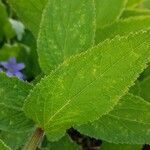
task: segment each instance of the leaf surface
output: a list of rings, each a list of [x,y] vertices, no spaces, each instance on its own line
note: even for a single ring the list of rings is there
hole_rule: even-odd
[[[39,29],[40,22],[42,17],[42,13],[47,1],[48,0],[8,0],[8,1],[10,4],[14,9],[19,17],[24,23],[27,27],[28,28],[29,28],[34,35],[36,37],[37,37]]]
[[[102,27],[112,23],[113,22],[118,19],[119,19],[119,18],[125,7],[127,1],[125,0],[95,0],[96,12],[97,28],[102,28]]]
[[[48,148],[48,150],[78,150],[79,148],[77,144],[71,140],[69,136],[65,135],[67,136],[62,137],[59,141],[53,142],[48,142],[48,145],[47,143],[46,148]],[[44,150],[44,149],[45,148],[41,149]]]
[[[97,44],[102,41],[108,38],[111,39],[115,37],[117,35],[126,36],[131,32],[137,32],[137,31],[146,29],[150,27],[150,17],[148,16],[146,17],[138,17],[126,19],[124,20],[120,20],[102,29],[98,29],[96,32],[96,38],[95,40]]]
[[[150,76],[144,79],[144,80],[140,82],[140,96],[146,100],[150,102]]]
[[[141,3],[142,3],[143,0],[128,0],[127,5],[127,7],[135,7]]]
[[[0,150],[11,150],[4,142],[0,139]]]
[[[150,107],[150,103],[149,103],[141,98],[130,94],[129,94],[125,96],[124,96],[110,113],[102,117],[98,120],[90,124],[84,125],[80,127],[76,128],[82,133],[99,139],[101,139],[114,143],[120,143],[139,144],[150,143],[150,112],[149,114]]]
[[[140,16],[150,16],[150,10],[144,9],[134,9],[130,8],[132,9],[126,9],[122,14],[121,18],[124,18],[122,19],[126,18]]]
[[[23,132],[30,129],[32,126],[33,125],[31,121],[25,117],[25,116],[22,110],[22,106],[26,97],[31,89],[32,87],[32,86],[26,83],[21,81],[16,78],[10,78],[1,73],[0,76],[0,116],[0,129],[4,131],[19,132]]]
[[[93,0],[77,0],[73,1],[67,0],[49,0],[47,6],[44,11],[42,20],[38,42],[38,53],[40,65],[44,73],[48,73],[53,69],[59,64],[66,60],[69,57],[74,54],[76,54],[86,50],[94,44],[95,28],[95,9]]]
[[[120,144],[115,144],[111,143],[103,142],[100,149],[103,150],[141,150],[142,146],[140,145],[134,145]]]
[[[60,138],[64,134],[65,130],[73,125],[78,124],[83,124],[89,121],[92,121],[109,112],[117,103],[121,96],[127,92],[129,86],[131,86],[138,76],[142,71],[145,67],[150,58],[150,37],[150,30],[146,31],[142,31],[134,35],[131,34],[129,37],[117,37],[110,41],[106,41],[91,49],[81,54],[71,58],[67,61],[63,63],[60,67],[40,81],[31,92],[26,101],[24,106],[24,110],[27,116],[35,121],[38,126],[44,129],[46,133],[50,140],[54,140]]]

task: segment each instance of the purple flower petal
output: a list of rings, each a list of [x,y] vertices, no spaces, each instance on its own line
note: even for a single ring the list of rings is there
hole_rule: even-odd
[[[19,72],[19,71],[15,73],[14,76],[18,77],[19,79],[23,80],[24,76],[21,72]]]
[[[12,77],[13,75],[14,74],[9,71],[7,71],[6,74],[8,77]]]
[[[17,58],[13,57],[9,59],[8,62],[8,63],[12,64],[16,64],[16,59]]]
[[[25,68],[25,64],[21,63],[20,63],[16,65],[16,68],[19,70],[21,70]]]
[[[9,67],[9,63],[7,62],[2,62],[0,63],[1,65],[2,66],[6,69],[10,68]]]

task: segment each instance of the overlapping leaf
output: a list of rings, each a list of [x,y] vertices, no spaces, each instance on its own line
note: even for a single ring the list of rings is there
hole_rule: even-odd
[[[143,29],[143,30],[150,27],[150,17],[148,16],[146,17],[139,17],[131,18],[123,20],[120,20],[102,29],[98,29],[96,33],[96,42],[97,44],[102,41],[108,38],[112,39],[114,36],[119,35],[125,36],[129,34],[131,32],[135,32]]]
[[[28,94],[32,87],[32,86],[15,78],[9,78],[5,76],[5,75],[1,73],[0,76],[0,116],[0,129],[6,131],[19,132],[29,130],[32,126],[32,122],[26,118],[22,110],[22,106],[24,102],[24,100]]]
[[[127,0],[95,0],[96,12],[97,28],[102,28],[102,27],[112,23],[113,22],[119,18],[125,7]]]
[[[142,98],[134,96],[129,94],[129,95],[124,96],[119,102],[117,106],[108,114],[104,116],[98,120],[90,124],[84,125],[80,127],[78,127],[79,131],[90,136],[106,140],[107,141],[115,143],[135,143],[139,144],[150,143],[150,112],[149,114],[150,107],[150,103],[146,102]]]
[[[73,1],[67,0],[49,0],[49,2],[44,12],[38,41],[38,51],[40,66],[44,73],[48,73],[53,69],[59,64],[66,60],[69,57],[74,54],[79,53],[86,50],[94,44],[95,26],[95,11],[94,4],[93,0],[77,0]]]
[[[24,106],[24,110],[27,116],[35,121],[38,126],[44,129],[46,133],[50,140],[55,140],[61,137],[67,128],[71,127],[73,125],[77,125],[92,121],[109,112],[118,101],[123,94],[128,90],[128,87],[132,85],[134,81],[142,71],[146,64],[150,59],[150,30],[146,31],[142,31],[134,35],[131,34],[129,37],[117,37],[110,41],[108,40],[91,49],[86,52],[76,56],[63,63],[59,68],[48,76],[41,80],[41,82],[35,86],[34,90],[31,92],[26,101]]]

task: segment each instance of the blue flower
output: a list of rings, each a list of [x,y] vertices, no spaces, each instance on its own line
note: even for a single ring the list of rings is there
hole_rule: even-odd
[[[25,67],[25,64],[23,63],[17,63],[16,58],[13,57],[8,60],[9,61],[4,62],[0,62],[0,64],[3,68],[3,70],[2,69],[1,67],[0,72],[2,71],[5,70],[8,77],[9,76],[10,77],[15,76],[22,80],[24,79],[24,75],[21,73],[21,69],[22,71]]]

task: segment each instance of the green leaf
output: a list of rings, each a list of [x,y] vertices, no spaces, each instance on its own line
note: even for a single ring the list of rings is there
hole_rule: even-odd
[[[103,142],[101,147],[100,150],[141,150],[142,146],[140,145],[134,145],[120,144],[115,144],[111,143]]]
[[[144,1],[142,0],[128,0],[127,7],[135,7]]]
[[[4,142],[0,139],[0,150],[11,150]]]
[[[114,143],[122,143],[139,144],[150,143],[150,112],[149,114],[150,107],[150,103],[146,102],[142,98],[138,97],[128,94],[121,99],[118,104],[110,113],[102,117],[98,120],[90,124],[82,125],[83,126],[77,128],[81,133],[97,138],[98,138]]]
[[[28,28],[29,28],[34,35],[36,37],[37,37],[39,29],[40,22],[42,17],[42,13],[47,1],[48,0],[18,0],[20,1],[16,0],[8,0],[8,1],[10,4],[14,9],[19,17],[27,27]]]
[[[113,38],[117,35],[126,36],[131,32],[136,32],[143,29],[143,30],[149,28],[150,26],[150,18],[149,16],[147,17],[138,17],[126,19],[124,20],[120,20],[102,29],[98,29],[96,33],[96,40],[95,40],[97,44],[102,41],[108,38],[112,39]]]
[[[14,35],[14,31],[13,31],[10,23],[8,19],[8,15],[7,14],[6,9],[2,2],[0,0],[0,42],[4,37],[7,38],[12,38]]]
[[[140,9],[126,9],[122,14],[121,18],[124,18],[122,19],[131,17],[144,16],[150,16],[150,10]]]
[[[146,78],[141,82],[140,83],[140,96],[149,102],[150,102],[150,76]]]
[[[94,44],[95,26],[95,13],[94,4],[93,0],[77,0],[73,1],[67,0],[50,0],[45,10],[44,11],[43,18],[41,24],[40,32],[38,42],[38,53],[40,65],[44,73],[48,73],[53,69],[59,64],[66,60],[69,57],[74,54],[79,53],[86,50]]]
[[[48,142],[48,145],[47,143],[46,148],[42,148],[41,150],[78,150],[79,148],[76,143],[75,143],[71,140],[69,136],[65,135],[67,136],[65,136],[58,141],[56,142]]]
[[[119,18],[123,11],[125,7],[127,1],[125,0],[95,0],[96,11],[97,27],[98,28],[102,28],[102,27],[112,23],[113,22],[118,19],[119,19]]]
[[[22,106],[24,102],[24,100],[32,88],[32,86],[26,83],[21,81],[16,78],[10,78],[1,73],[0,76],[0,116],[0,130],[6,131],[19,132],[23,132],[27,130],[31,129],[32,125],[33,125],[31,121],[25,117],[25,116],[22,110]]]
[[[15,133],[2,131],[0,133],[0,138],[3,139],[4,143],[6,143],[6,145],[8,145],[11,149],[15,150],[19,150],[20,147],[21,149],[24,145],[28,137],[29,132],[28,134],[28,132],[19,133]]]
[[[141,72],[142,72],[150,58],[150,49],[149,45],[150,39],[150,30],[146,31],[142,31],[134,35],[131,34],[129,37],[117,37],[110,41],[108,40],[89,50],[75,57],[71,57],[68,61],[64,62],[60,67],[40,81],[29,95],[26,101],[24,106],[24,110],[27,116],[35,121],[38,126],[44,129],[46,133],[50,140],[55,140],[59,138],[64,134],[65,130],[73,125],[83,124],[89,121],[92,121],[109,112],[117,103],[121,96],[127,92],[129,86],[131,86]]]
[[[144,8],[149,9],[150,9],[150,0],[144,0],[143,4],[142,4]]]

